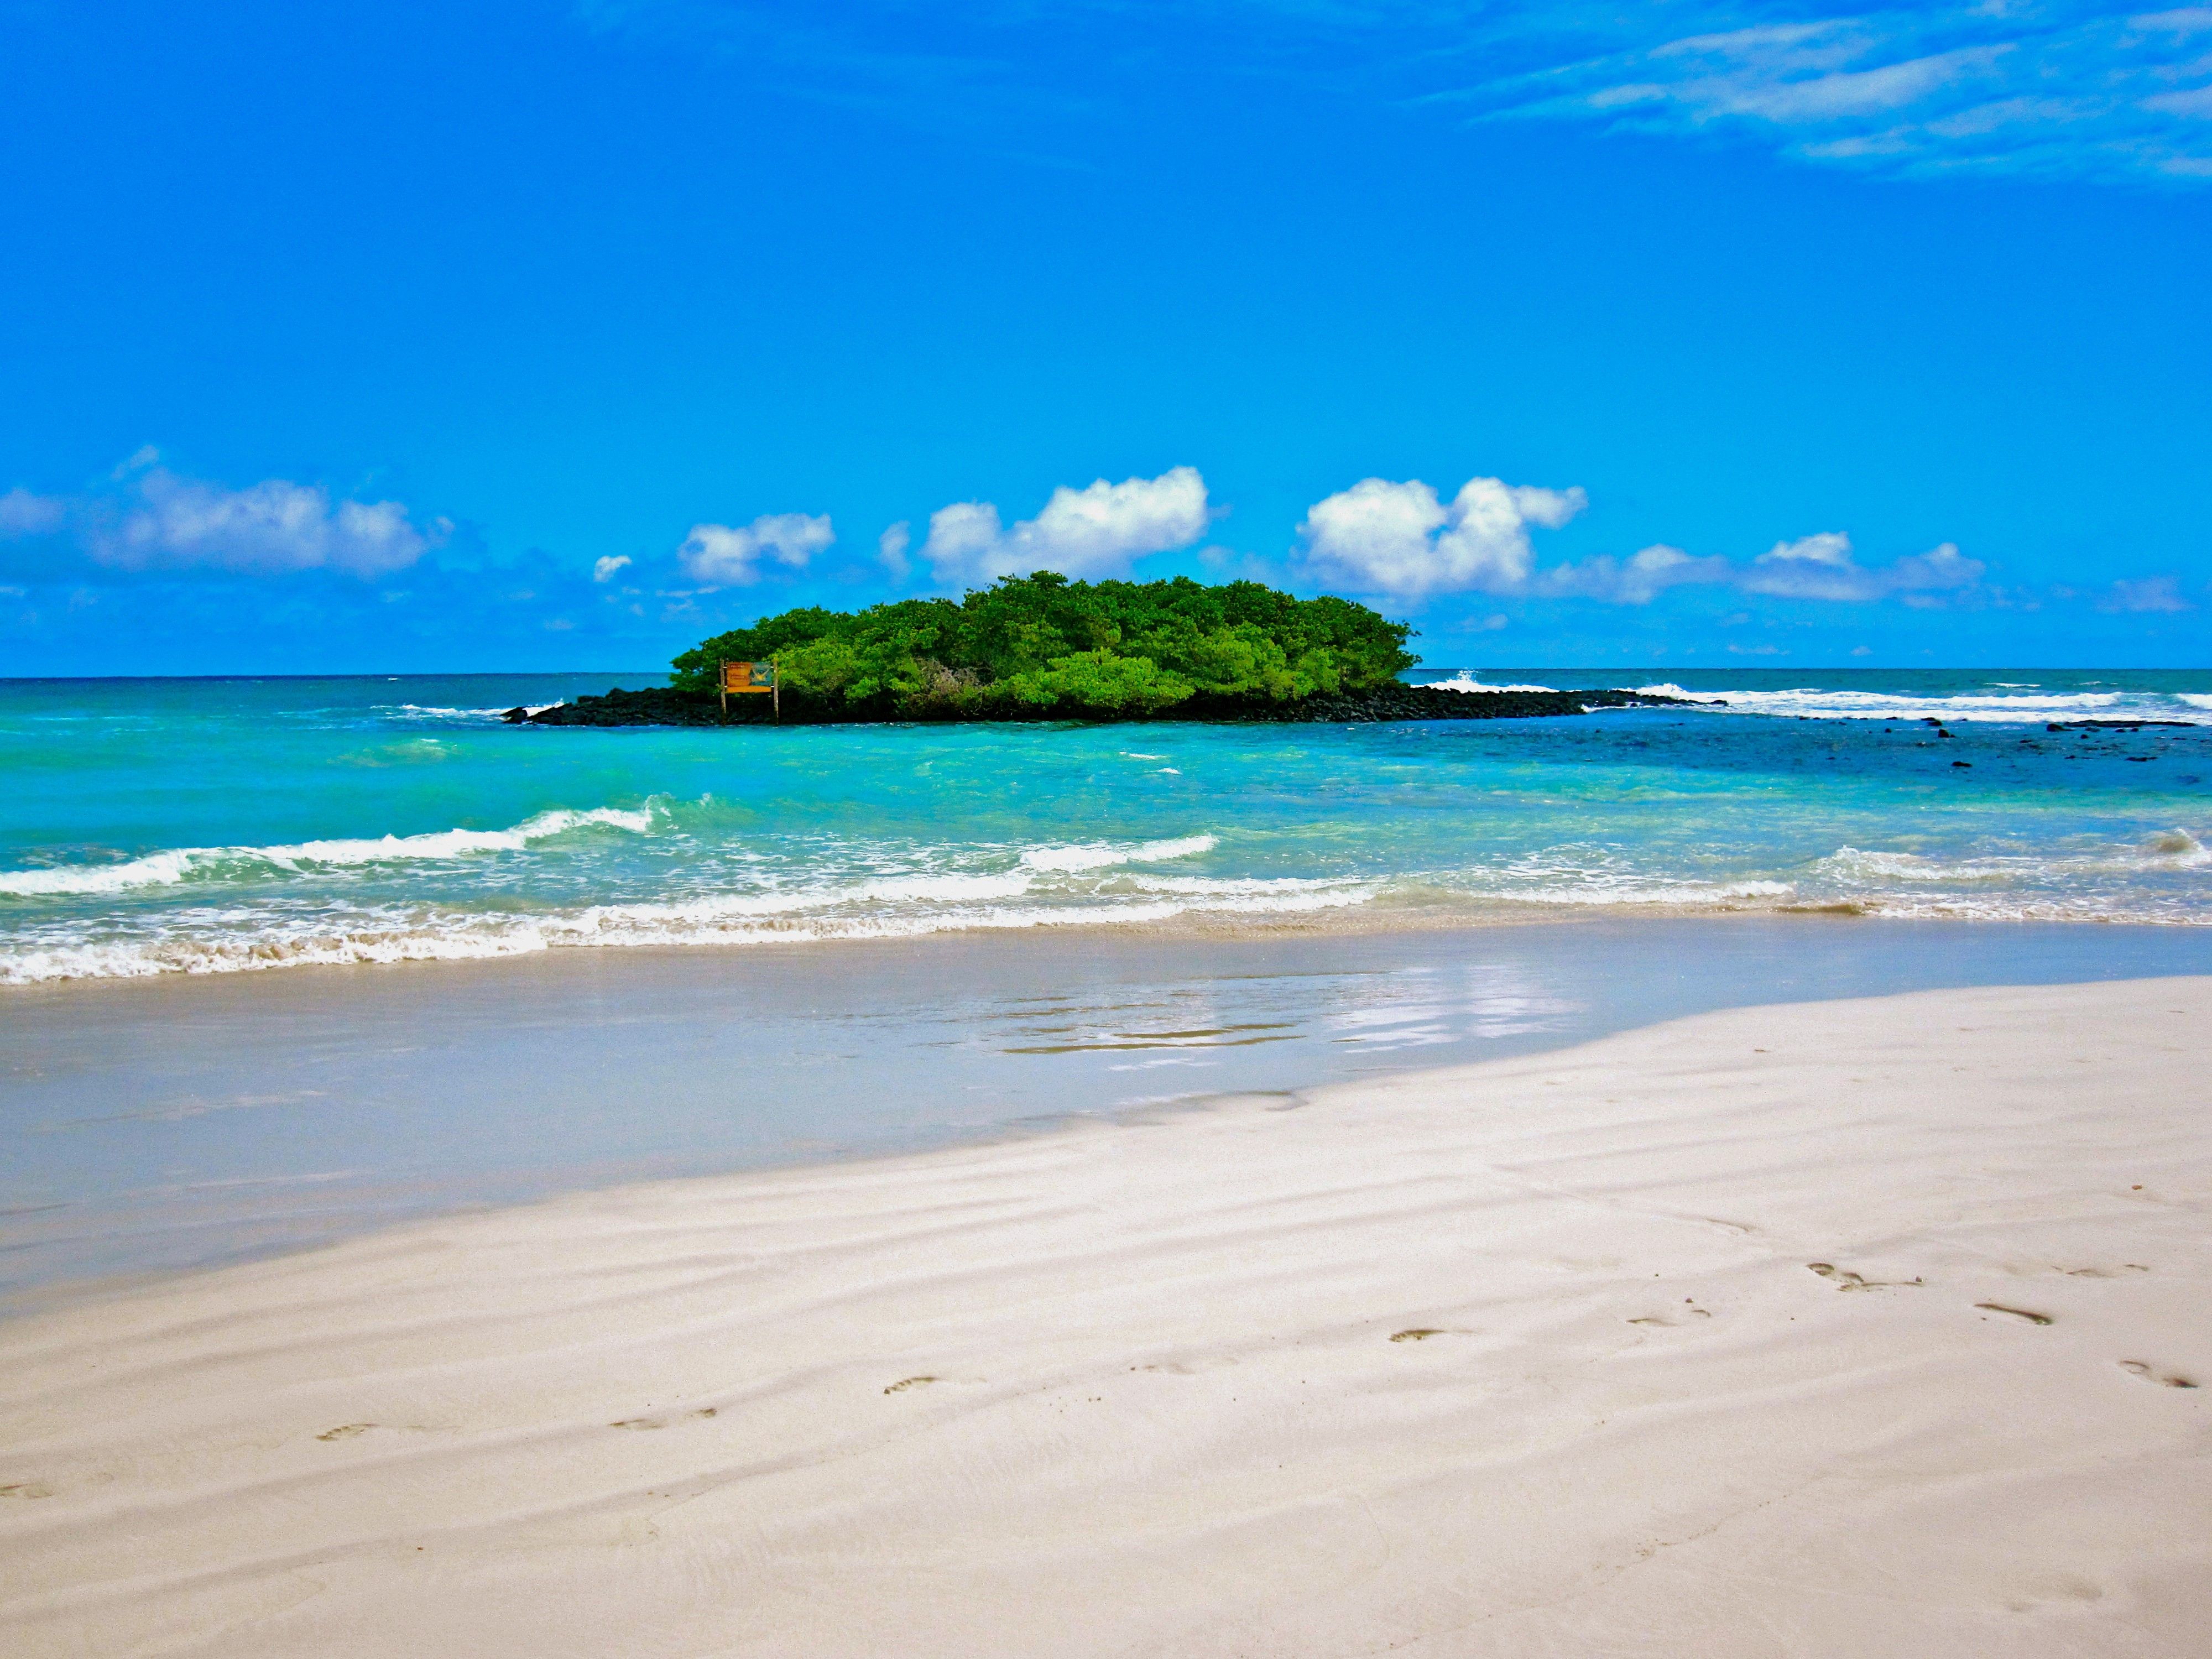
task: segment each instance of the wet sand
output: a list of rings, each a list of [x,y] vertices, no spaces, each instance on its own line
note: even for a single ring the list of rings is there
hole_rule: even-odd
[[[1511,927],[1344,933],[1289,928],[1211,934],[1057,928],[824,946],[568,951],[499,962],[356,967],[0,990],[0,1311],[87,1294],[110,1282],[313,1246],[406,1218],[636,1181],[923,1150],[1209,1095],[1293,1089],[1540,1050],[1717,1008],[1965,985],[2212,974],[2212,929],[1721,916],[1589,918]]]
[[[0,1597],[11,1650],[33,1655],[2162,1655],[2194,1651],[2212,1617],[2212,1114],[2206,1081],[2212,978],[1962,990],[1711,1012],[1553,1052],[1352,1081],[904,1157],[642,1185],[432,1220],[0,1325]]]

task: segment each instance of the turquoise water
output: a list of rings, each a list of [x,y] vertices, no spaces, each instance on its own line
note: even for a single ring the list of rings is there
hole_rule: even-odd
[[[506,727],[496,712],[651,678],[602,675],[0,683],[0,984],[504,955],[574,948],[870,938],[1074,925],[1236,928],[1522,918],[1593,910],[1646,914],[1841,909],[1887,916],[2206,923],[2212,916],[2212,673],[1799,672],[1676,674],[1676,688],[1717,704],[1548,720],[1339,726],[870,727],[613,732]],[[1437,672],[1462,684],[1632,685],[1644,675]],[[2133,732],[2050,732],[2047,722],[2091,718],[2184,721]]]

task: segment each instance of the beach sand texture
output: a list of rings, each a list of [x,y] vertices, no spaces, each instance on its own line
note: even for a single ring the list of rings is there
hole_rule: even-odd
[[[1556,1053],[898,1159],[643,1186],[427,1223],[0,1326],[0,1628],[19,1656],[1366,1655],[2185,1655],[2211,1650],[2212,1250],[2212,978],[1964,991],[1711,1013]]]

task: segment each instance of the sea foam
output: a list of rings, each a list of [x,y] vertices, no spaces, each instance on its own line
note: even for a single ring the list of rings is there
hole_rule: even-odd
[[[1122,845],[1098,842],[1030,848],[1021,853],[1022,865],[1036,871],[1077,872],[1184,858],[1212,851],[1218,845],[1218,838],[1211,835],[1200,835]]]
[[[586,826],[601,825],[643,834],[653,827],[652,807],[637,809],[603,808],[547,811],[506,830],[452,829],[399,837],[323,839],[277,845],[175,848],[112,864],[0,872],[0,893],[27,896],[98,894],[176,884],[221,870],[301,873],[316,870],[418,861],[446,861],[487,853],[518,850]]]
[[[2212,694],[2134,691],[2048,691],[2033,683],[1989,682],[1989,693],[1917,695],[1816,688],[1689,690],[1670,681],[1632,687],[1641,694],[1678,699],[1715,712],[1832,720],[2036,724],[2091,719],[2136,719],[2212,725]],[[1520,683],[1486,683],[1463,669],[1449,678],[1426,683],[1429,688],[1471,693],[1559,691],[1575,688]]]
[[[2212,725],[2212,701],[2179,694],[2102,692],[2033,693],[2025,689],[2016,695],[1923,696],[1819,689],[1688,690],[1669,682],[1635,687],[1644,694],[1686,699],[1730,713],[1834,720],[1905,721],[1935,720],[1948,723],[2039,724],[2090,719],[2143,719]]]

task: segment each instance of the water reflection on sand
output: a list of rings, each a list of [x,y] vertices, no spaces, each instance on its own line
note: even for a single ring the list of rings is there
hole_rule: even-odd
[[[1521,1053],[1711,1008],[1975,983],[2047,982],[2212,971],[2212,935],[2205,930],[1741,917],[1575,922],[1472,930],[1166,938],[1090,931],[752,950],[583,952],[513,960],[0,991],[0,1294],[17,1301],[97,1278],[188,1267],[312,1244],[397,1218],[629,1180],[902,1152],[1226,1094],[1291,1091],[1351,1077]]]

